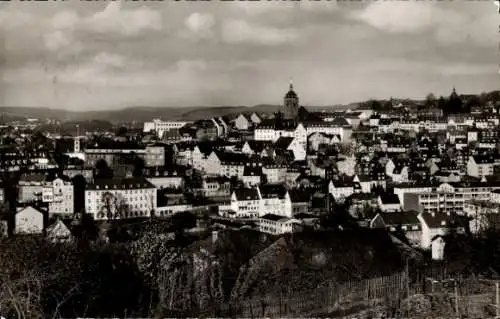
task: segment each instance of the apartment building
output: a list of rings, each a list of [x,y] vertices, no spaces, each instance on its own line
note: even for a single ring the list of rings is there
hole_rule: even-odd
[[[120,219],[142,217],[150,217],[156,209],[157,201],[157,190],[153,184],[143,178],[114,178],[112,179],[105,179],[97,180],[92,184],[87,184],[85,194],[85,207],[86,213],[92,215],[95,220],[112,219]]]

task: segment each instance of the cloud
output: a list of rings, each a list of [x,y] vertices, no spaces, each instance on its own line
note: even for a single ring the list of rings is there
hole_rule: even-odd
[[[0,28],[6,31],[10,31],[17,28],[21,28],[25,26],[31,22],[34,17],[29,13],[17,10],[0,10]]]
[[[411,1],[394,3],[385,2],[373,2],[361,11],[354,12],[351,17],[364,22],[380,30],[392,33],[415,34],[421,34],[428,31],[433,35],[435,40],[442,44],[456,44],[466,42],[472,42],[484,45],[490,45],[497,40],[498,14],[492,10],[486,10],[490,3],[480,2],[465,2],[454,5],[440,3]]]
[[[387,1],[381,2],[374,2],[370,4],[362,11],[353,13],[353,17],[363,21],[376,28],[384,31],[393,32],[410,33],[422,31],[432,26],[436,8],[432,4],[421,2],[409,1],[396,3]]]
[[[204,39],[213,37],[213,28],[215,24],[215,20],[214,16],[208,13],[202,13],[196,12],[191,14],[186,18],[184,23],[187,29],[182,34],[193,39]]]
[[[72,28],[76,27],[77,23],[79,22],[80,18],[75,12],[71,11],[63,11],[55,14],[50,23],[50,24],[53,29],[60,30],[72,29]]]
[[[125,66],[125,57],[122,56],[117,54],[110,54],[105,52],[101,52],[94,57],[94,62],[99,65],[112,67],[117,68],[119,68]]]
[[[265,45],[277,45],[294,42],[299,38],[297,33],[291,29],[282,29],[273,27],[254,25],[249,24],[247,21],[241,20],[232,19],[224,21],[222,29],[222,37],[224,42],[231,43],[247,43]]]
[[[95,32],[102,33],[115,33],[127,36],[134,36],[146,31],[158,31],[162,29],[162,17],[158,12],[146,7],[142,7],[135,9],[123,9],[121,0],[114,2],[110,2],[103,11],[100,11],[87,18],[83,21],[83,25],[87,28]]]

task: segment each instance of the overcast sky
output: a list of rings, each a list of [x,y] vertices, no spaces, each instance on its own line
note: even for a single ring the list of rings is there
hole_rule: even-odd
[[[291,77],[303,105],[326,105],[354,102],[371,98],[407,97],[422,98],[428,93],[448,95],[454,85],[459,93],[477,93],[500,88],[499,62],[500,18],[492,1],[361,1],[243,2],[215,1],[208,2],[91,2],[73,1],[0,3],[0,73],[2,77],[0,103],[7,106],[43,106],[73,110],[98,109],[113,109],[132,106],[190,106],[280,104]]]

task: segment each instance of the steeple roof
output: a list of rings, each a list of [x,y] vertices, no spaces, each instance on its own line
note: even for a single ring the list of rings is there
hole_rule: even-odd
[[[289,90],[285,96],[285,98],[297,98],[297,94],[294,92],[293,88],[293,84],[291,81],[290,84]]]

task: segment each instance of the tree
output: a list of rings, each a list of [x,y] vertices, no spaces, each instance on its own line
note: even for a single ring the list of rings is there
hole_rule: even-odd
[[[141,177],[143,176],[143,172],[145,165],[144,160],[140,157],[136,155],[135,154],[133,161],[133,171],[132,173],[133,177]]]
[[[102,201],[103,205],[99,213],[100,217],[104,217],[108,219],[118,219],[123,218],[128,216],[129,212],[129,207],[125,200],[125,199],[118,197],[110,192],[105,192],[102,196]]]
[[[120,126],[117,130],[115,135],[121,137],[125,137],[127,135],[128,131],[128,129],[126,127],[122,126]]]
[[[95,169],[96,167],[96,178],[112,178],[113,176],[113,172],[106,161],[107,160],[101,159],[96,163]]]
[[[432,108],[436,106],[436,98],[434,94],[433,93],[429,93],[426,97],[425,103],[425,107],[428,108]]]
[[[80,173],[72,178],[72,182],[74,190],[74,208],[75,212],[79,212],[85,208],[85,194],[86,180]]]

